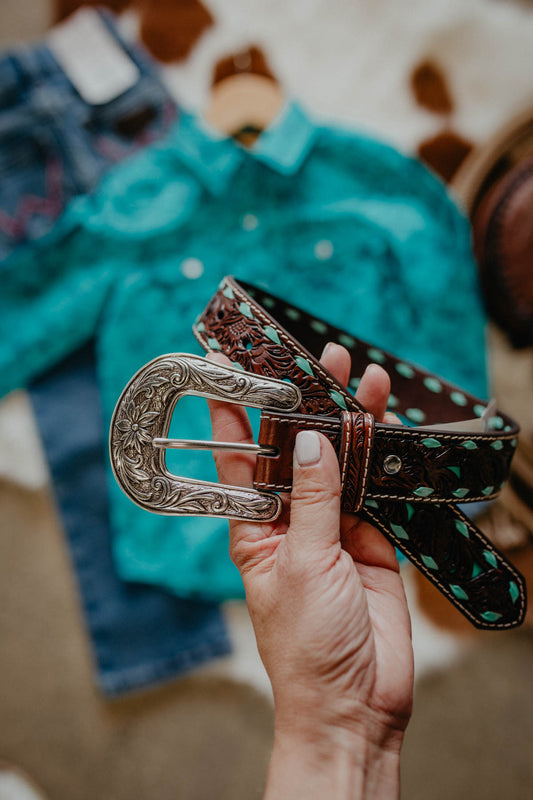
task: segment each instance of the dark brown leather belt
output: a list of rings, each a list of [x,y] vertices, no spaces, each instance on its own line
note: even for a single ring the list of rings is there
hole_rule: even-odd
[[[263,520],[273,518],[281,506],[275,493],[291,490],[293,444],[298,430],[314,429],[329,437],[337,452],[341,469],[343,510],[353,512],[375,525],[477,628],[506,629],[522,624],[526,608],[525,580],[458,507],[460,503],[491,499],[497,495],[507,478],[519,428],[513,420],[464,391],[337,328],[260,289],[227,277],[193,328],[204,349],[224,352],[243,373],[190,356],[161,356],[142,369],[127,386],[117,406],[111,429],[111,452],[114,471],[123,489],[141,506],[162,513],[202,514]],[[168,474],[164,465],[164,447],[180,445],[165,438],[176,399],[187,392],[262,407],[254,491],[184,480]],[[390,409],[417,424],[417,428],[378,422],[323,368],[313,353],[320,354],[328,341],[337,341],[349,350],[353,362],[349,386],[354,389],[369,362],[381,363],[391,377]],[[131,418],[140,419],[139,407],[148,421],[146,438],[137,450],[131,444]]]

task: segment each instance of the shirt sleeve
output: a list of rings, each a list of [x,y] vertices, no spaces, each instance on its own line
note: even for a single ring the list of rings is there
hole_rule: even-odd
[[[35,246],[18,249],[1,267],[0,314],[0,397],[17,388],[24,388],[40,373],[51,367],[90,338],[94,332],[110,283],[112,272],[109,263],[100,255],[98,243],[81,230],[72,230],[62,238],[55,236],[52,242],[48,236]]]

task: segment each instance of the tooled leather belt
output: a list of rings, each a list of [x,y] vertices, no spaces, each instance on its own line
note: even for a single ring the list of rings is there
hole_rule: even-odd
[[[464,391],[337,328],[268,293],[227,277],[192,329],[204,348],[224,352],[241,372],[192,356],[172,354],[151,361],[130,381],[116,407],[111,429],[111,457],[115,475],[125,492],[142,507],[161,513],[221,516],[262,520],[275,518],[281,506],[277,493],[291,490],[293,444],[298,431],[311,428],[328,436],[338,454],[341,470],[343,511],[354,512],[377,527],[477,628],[506,629],[522,624],[526,608],[525,579],[457,506],[496,497],[507,478],[519,428],[513,420]],[[164,447],[181,445],[165,438],[176,399],[187,392],[263,408],[253,491],[176,478],[165,470]],[[353,362],[349,386],[355,388],[368,363],[379,362],[391,376],[390,409],[417,424],[417,428],[378,422],[314,357],[331,340],[348,348]]]

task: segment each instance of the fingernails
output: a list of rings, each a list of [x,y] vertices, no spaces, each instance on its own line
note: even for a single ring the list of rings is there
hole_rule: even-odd
[[[318,463],[321,454],[320,439],[317,433],[313,431],[302,431],[297,434],[295,445],[295,458],[299,466],[309,466]]]
[[[386,423],[398,425],[402,425],[401,421],[397,415],[395,413],[391,412],[387,412],[384,414],[383,421]]]
[[[373,374],[371,373],[378,374],[382,372],[383,372],[383,368],[378,364],[374,363],[369,363],[371,364],[368,364],[363,374],[363,378],[366,375]]]
[[[333,343],[334,342],[328,342],[325,346],[320,357],[320,359],[321,361],[331,347]]]

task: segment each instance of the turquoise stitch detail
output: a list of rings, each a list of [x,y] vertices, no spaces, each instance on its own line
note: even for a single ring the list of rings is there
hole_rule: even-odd
[[[422,444],[426,447],[429,448],[437,448],[441,447],[441,443],[436,439],[431,437],[429,437],[422,440]]]
[[[455,526],[458,531],[466,538],[470,538],[469,530],[467,525],[464,521],[460,520],[455,520]]]
[[[222,292],[225,297],[229,299],[235,299],[234,293],[231,286],[226,286]]]
[[[325,334],[328,330],[328,326],[323,322],[314,318],[310,323],[310,326],[317,332],[321,334]]]
[[[482,494],[486,496],[487,496],[493,493],[494,491],[494,486],[491,485],[486,487],[482,490]]]
[[[424,378],[423,382],[426,388],[430,391],[434,393],[440,393],[443,387],[440,381],[435,378],[429,376]]]
[[[376,348],[370,348],[367,350],[367,354],[370,359],[375,362],[381,364],[385,362],[386,358],[383,352]]]
[[[292,320],[296,320],[300,319],[301,314],[300,313],[297,309],[291,307],[287,307],[285,310],[286,315]]]
[[[253,314],[251,310],[250,305],[246,302],[241,302],[239,305],[239,309],[241,313],[245,316],[250,319],[253,319]]]
[[[378,509],[379,507],[377,502],[371,498],[369,498],[364,501],[364,505],[371,508]]]
[[[295,361],[298,366],[302,371],[311,376],[315,376],[313,370],[308,360],[300,356],[295,356]]]
[[[415,373],[412,367],[407,364],[402,362],[398,362],[395,366],[396,371],[403,377],[409,379],[413,377]]]
[[[277,332],[272,326],[265,326],[263,330],[265,334],[270,340],[279,345],[281,345],[281,341]]]
[[[393,533],[399,538],[408,541],[409,537],[403,526],[397,524],[391,523],[390,527]]]
[[[360,383],[361,379],[360,377],[352,377],[349,382],[349,386],[355,389],[357,389]]]
[[[208,338],[208,344],[210,349],[213,350],[221,350],[221,346],[217,340],[218,339],[212,338]]]
[[[499,430],[503,428],[504,424],[504,423],[503,419],[499,416],[495,416],[495,417],[490,418],[488,424],[489,428]]]
[[[469,492],[469,490],[470,489],[461,487],[456,490],[452,492],[452,495],[457,498],[460,499],[464,498]]]
[[[496,621],[502,617],[502,614],[495,612],[490,611],[486,611],[481,614],[482,617],[487,621],[491,622]]]
[[[430,487],[425,486],[421,486],[412,492],[419,497],[423,498],[428,497],[432,494],[434,493],[434,489]]]
[[[331,392],[330,390],[330,395],[334,402],[339,406],[345,410],[347,410],[347,408],[345,400],[342,394],[334,390],[332,390]]]
[[[468,450],[473,450],[478,448],[478,446],[475,442],[471,440],[467,440],[461,444],[462,447]]]
[[[398,406],[399,402],[398,398],[394,395],[390,393],[387,406],[389,408],[395,408]]]
[[[473,565],[471,579],[473,579],[479,576],[483,571],[482,567],[476,562],[474,560]]]
[[[459,599],[465,600],[469,599],[468,595],[463,588],[458,585],[454,584],[449,584],[450,588],[455,597]]]
[[[438,569],[438,565],[435,561],[431,556],[421,555],[421,558],[426,567],[433,570],[437,570]]]
[[[509,592],[513,603],[515,603],[518,598],[520,593],[517,584],[513,581],[512,580],[509,584]]]
[[[496,568],[498,565],[497,559],[495,555],[490,551],[488,550],[483,550],[483,555],[485,559],[492,567]]]
[[[493,442],[492,441],[491,446],[492,448],[499,451],[500,450],[503,448],[503,443],[501,440],[497,440]]]
[[[447,469],[449,470],[459,478],[460,478],[461,474],[461,472],[460,467],[456,466],[448,466]]]
[[[484,413],[486,409],[486,406],[479,404],[475,404],[473,409],[476,416],[481,417]]]
[[[410,521],[415,512],[414,508],[410,503],[406,503],[407,514],[408,516],[408,521]]]
[[[196,324],[196,328],[197,332],[204,332],[205,330],[205,324],[202,322],[200,322]]]
[[[450,398],[454,404],[463,407],[467,405],[467,399],[463,393],[458,391],[454,391],[450,393]]]
[[[347,334],[341,333],[338,337],[338,342],[349,349],[353,348],[356,344],[355,339]]]
[[[415,408],[409,408],[405,410],[405,414],[412,422],[420,423],[424,421],[426,417],[425,413],[421,409]]]

